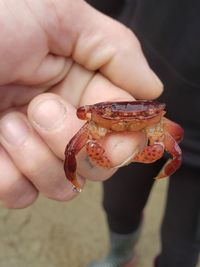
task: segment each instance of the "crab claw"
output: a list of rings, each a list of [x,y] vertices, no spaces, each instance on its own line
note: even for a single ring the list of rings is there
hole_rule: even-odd
[[[178,124],[170,120],[165,117],[163,117],[164,126],[165,132],[164,144],[167,152],[172,155],[172,159],[169,159],[163,167],[161,171],[156,178],[157,179],[164,178],[162,177],[170,176],[180,167],[182,160],[182,152],[178,144],[182,140],[184,135],[184,131],[182,127]]]
[[[163,178],[167,176],[171,176],[172,174],[176,172],[176,170],[180,167],[182,160],[182,153],[180,148],[177,142],[176,141],[170,134],[166,133],[165,134],[164,142],[165,146],[165,149],[168,153],[172,155],[172,159],[169,159],[163,167],[161,171],[155,179],[158,179]]]
[[[76,156],[79,152],[86,144],[88,137],[87,123],[86,122],[83,126],[77,133],[70,141],[66,147],[65,152],[64,168],[66,176],[66,177],[73,185],[73,190],[77,192],[81,192],[82,190],[80,185],[77,180],[76,173],[77,164],[76,161]]]

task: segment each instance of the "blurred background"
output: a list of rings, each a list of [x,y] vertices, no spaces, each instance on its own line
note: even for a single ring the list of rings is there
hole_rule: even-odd
[[[7,267],[84,267],[92,260],[103,256],[106,251],[108,245],[106,224],[104,214],[101,208],[101,183],[88,182],[82,193],[75,199],[70,202],[65,203],[61,203],[39,197],[38,201],[31,207],[23,210],[8,210],[1,207],[0,210],[0,267]],[[145,211],[145,217],[141,239],[136,249],[136,253],[138,256],[138,262],[137,267],[151,267],[153,258],[159,252],[159,229],[165,203],[167,184],[167,178],[160,181],[156,181]]]

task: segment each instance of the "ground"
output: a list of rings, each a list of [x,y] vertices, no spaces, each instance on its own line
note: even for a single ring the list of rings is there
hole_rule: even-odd
[[[101,187],[100,183],[89,182],[84,190],[75,200],[65,203],[61,203],[39,197],[37,201],[32,207],[22,210],[8,210],[0,207],[0,267],[7,267],[84,267],[92,260],[104,255],[108,246],[107,233],[104,214],[101,208]],[[145,211],[145,219],[141,238],[136,250],[139,259],[137,267],[151,267],[153,258],[159,252],[159,228],[165,203],[165,199],[167,184],[167,179],[156,182]]]

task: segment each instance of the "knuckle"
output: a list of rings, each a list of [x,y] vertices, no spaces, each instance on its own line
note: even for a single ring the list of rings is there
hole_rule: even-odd
[[[38,194],[36,190],[29,190],[29,191],[28,195],[26,192],[23,196],[24,197],[18,196],[14,198],[9,196],[11,195],[3,196],[5,197],[3,201],[5,207],[11,209],[20,209],[28,207],[34,203],[37,198]],[[14,195],[14,192],[13,193]]]
[[[3,203],[5,207],[12,209],[17,208],[24,208],[30,205],[36,200],[37,196],[37,191],[29,182],[25,177],[19,176],[14,177],[16,178],[10,179],[4,179],[6,180],[1,179],[0,182],[0,198]]]

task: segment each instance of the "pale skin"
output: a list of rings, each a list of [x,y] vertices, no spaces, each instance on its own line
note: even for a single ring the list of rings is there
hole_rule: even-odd
[[[7,208],[23,208],[32,204],[40,193],[49,198],[61,201],[67,201],[77,195],[72,189],[71,185],[65,178],[63,168],[64,150],[67,143],[81,126],[83,122],[76,117],[76,106],[104,101],[131,100],[135,97],[139,99],[154,99],[162,93],[162,85],[148,65],[142,52],[139,42],[132,32],[117,22],[98,12],[81,0],[72,1],[46,0],[25,0],[21,1],[11,0],[0,0],[0,24],[2,29],[0,47],[0,110],[1,114],[0,127],[0,199]],[[104,147],[115,165],[119,165],[127,160],[144,142],[143,134],[135,133],[125,137],[121,135],[112,136],[104,142]],[[88,163],[84,150],[80,155],[78,161],[79,182],[83,185],[86,177],[92,180],[104,180],[111,176],[115,170],[103,171],[97,169]]]

